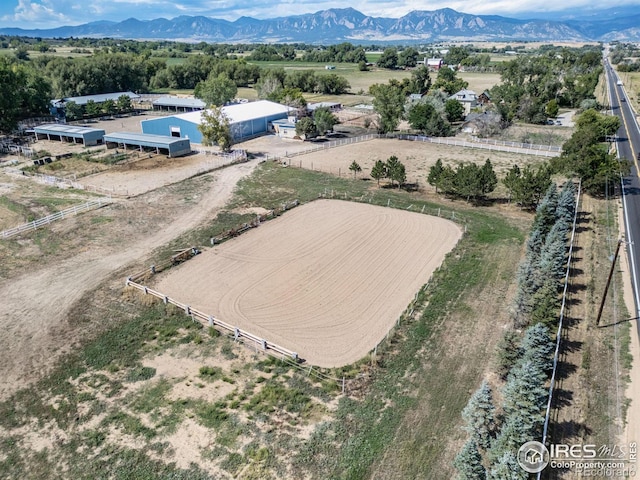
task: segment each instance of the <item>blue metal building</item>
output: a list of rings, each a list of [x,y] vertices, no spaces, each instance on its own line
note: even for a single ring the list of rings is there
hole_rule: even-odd
[[[229,121],[234,142],[238,142],[264,134],[273,130],[272,121],[287,118],[292,108],[287,106],[265,100],[243,103],[221,107],[222,111]],[[144,133],[190,139],[192,143],[202,144],[202,135],[197,127],[201,123],[202,115],[201,110],[187,113],[144,120],[140,122]]]

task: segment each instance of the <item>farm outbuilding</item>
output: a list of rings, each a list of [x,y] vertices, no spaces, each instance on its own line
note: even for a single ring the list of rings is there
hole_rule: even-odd
[[[65,108],[67,103],[72,102],[79,106],[84,107],[91,101],[97,104],[103,103],[109,100],[116,102],[122,96],[127,96],[130,100],[139,99],[141,95],[128,91],[124,92],[119,92],[69,97],[57,99],[51,101],[50,112],[53,115],[63,118],[65,115]]]
[[[324,108],[332,112],[336,112],[342,110],[342,104],[337,102],[319,102],[315,103],[311,103],[306,106],[309,111],[314,111],[317,109]]]
[[[167,96],[163,96],[152,102],[153,109],[163,111],[188,112],[202,110],[206,107],[206,103],[199,99],[187,97]]]
[[[272,123],[275,133],[281,138],[288,138],[292,139],[297,136],[296,129],[296,124],[292,121],[288,119],[284,119],[280,120],[274,120]]]
[[[149,151],[165,155],[172,158],[185,155],[191,153],[191,147],[189,139],[158,135],[123,132],[116,132],[104,136],[104,141],[108,148],[122,148],[125,150],[130,150]]]
[[[89,146],[99,145],[103,143],[103,138],[106,130],[62,124],[44,124],[33,128],[34,132],[38,140],[49,140],[66,142],[71,143],[78,143]]]
[[[271,122],[275,120],[285,119],[293,108],[266,100],[229,105],[221,108],[222,112],[229,120],[232,135],[235,142],[244,140],[268,133],[273,129]],[[141,124],[143,133],[147,134],[162,135],[180,138],[187,138],[198,144],[202,143],[202,133],[197,129],[202,120],[202,111],[195,111],[186,113],[169,116],[143,120]]]

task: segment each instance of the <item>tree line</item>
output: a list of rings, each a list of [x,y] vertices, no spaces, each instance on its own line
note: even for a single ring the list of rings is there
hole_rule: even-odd
[[[521,336],[512,328],[505,333],[498,349],[498,372],[500,380],[502,402],[499,415],[493,397],[493,392],[488,382],[484,381],[465,406],[461,414],[468,439],[455,458],[454,465],[461,480],[476,480],[529,479],[528,475],[518,464],[516,453],[525,442],[541,438],[548,392],[546,384],[552,369],[554,345],[552,333],[555,329],[560,305],[561,280],[565,266],[568,235],[575,213],[575,184],[569,179],[558,192],[556,184],[551,184],[536,211],[536,216],[526,244],[526,255],[518,270],[518,289],[514,303],[513,320],[516,328],[526,328]]]

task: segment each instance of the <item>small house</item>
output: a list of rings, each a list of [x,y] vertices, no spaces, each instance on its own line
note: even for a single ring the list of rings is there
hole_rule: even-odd
[[[459,101],[463,105],[464,109],[464,115],[466,116],[470,114],[472,108],[474,108],[478,103],[476,94],[474,91],[466,89],[462,89],[449,97],[449,99],[453,99]]]

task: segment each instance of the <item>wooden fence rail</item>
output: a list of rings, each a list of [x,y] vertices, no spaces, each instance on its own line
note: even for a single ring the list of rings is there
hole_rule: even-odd
[[[151,295],[162,300],[164,304],[171,304],[182,310],[195,321],[199,321],[203,326],[216,327],[220,330],[231,333],[236,341],[251,342],[256,349],[260,348],[264,352],[271,353],[275,352],[297,363],[299,358],[297,353],[223,321],[213,315],[197,310],[145,285],[139,283],[153,275],[184,261],[185,261],[201,252],[195,246],[177,251],[169,260],[153,265],[148,269],[131,275],[126,279],[125,286],[134,288],[142,292],[146,295]],[[236,236],[245,231],[258,226],[264,221],[276,217],[281,213],[299,205],[299,201],[295,200],[284,204],[279,208],[271,211],[266,214],[258,216],[254,222],[244,224],[238,228],[232,229],[212,239],[212,244],[220,243],[225,239]]]
[[[128,287],[132,287],[142,292],[146,295],[151,295],[162,300],[166,304],[171,304],[182,310],[195,321],[199,321],[204,326],[214,327],[226,333],[230,333],[234,336],[234,340],[246,342],[250,341],[255,347],[260,349],[265,352],[271,351],[277,353],[297,362],[299,358],[297,353],[293,351],[255,335],[238,327],[233,326],[210,314],[205,313],[190,307],[189,305],[179,302],[160,292],[143,285],[137,283],[129,277],[124,284]]]
[[[6,239],[20,234],[29,231],[48,225],[52,222],[76,215],[82,212],[98,208],[100,208],[105,205],[111,203],[111,199],[99,199],[89,201],[83,204],[74,206],[28,223],[0,232],[0,238]]]

